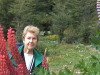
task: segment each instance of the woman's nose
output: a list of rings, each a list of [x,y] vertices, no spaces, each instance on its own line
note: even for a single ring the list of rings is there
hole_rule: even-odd
[[[30,39],[29,42],[32,42],[32,39]]]

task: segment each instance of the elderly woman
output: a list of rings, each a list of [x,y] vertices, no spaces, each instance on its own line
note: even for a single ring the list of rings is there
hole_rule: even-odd
[[[28,25],[30,26],[26,26],[23,31],[22,39],[23,41],[23,45],[18,48],[19,52],[24,60],[26,64],[27,69],[31,72],[33,71],[34,67],[37,67],[41,65],[43,57],[44,56],[35,49],[35,48],[39,40],[39,28],[35,27],[36,26]],[[11,57],[12,62],[16,67],[16,65],[13,60],[13,57]]]

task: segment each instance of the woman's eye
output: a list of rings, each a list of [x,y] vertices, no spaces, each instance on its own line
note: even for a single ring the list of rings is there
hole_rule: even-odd
[[[32,38],[28,38],[26,39],[30,39]]]

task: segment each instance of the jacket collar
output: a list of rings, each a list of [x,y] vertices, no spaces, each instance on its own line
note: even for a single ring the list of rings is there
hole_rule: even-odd
[[[34,67],[36,67],[42,63],[43,55],[40,53],[35,49],[33,50],[34,58]],[[21,55],[21,53],[24,47],[24,45],[23,45],[19,47],[18,50]]]

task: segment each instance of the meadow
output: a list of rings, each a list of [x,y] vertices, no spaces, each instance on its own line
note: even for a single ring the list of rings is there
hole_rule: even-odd
[[[38,49],[39,47],[40,49],[43,53],[46,47],[47,49],[47,58],[49,65],[50,73],[55,72],[57,74],[60,72],[58,71],[65,69],[63,68],[68,68],[69,70],[73,70],[75,66],[75,64],[77,64],[80,62],[78,61],[84,60],[85,62],[89,62],[90,57],[91,59],[91,55],[92,55],[98,58],[99,58],[100,52],[100,51],[96,50],[93,46],[92,48],[92,45],[77,44],[69,44],[61,43],[63,44],[58,44],[57,40],[47,39],[44,40],[43,38],[39,39],[41,40],[38,45]],[[75,75],[80,75],[80,71],[79,73],[78,70],[75,70]]]

